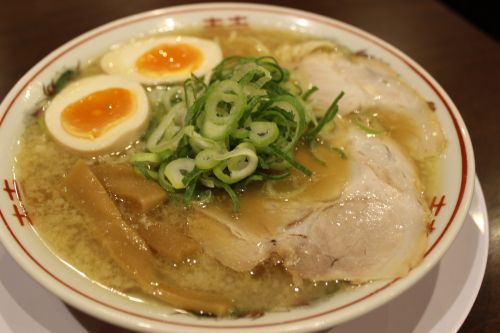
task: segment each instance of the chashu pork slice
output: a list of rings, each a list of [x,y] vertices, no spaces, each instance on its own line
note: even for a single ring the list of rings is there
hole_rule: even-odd
[[[428,212],[423,200],[415,167],[410,160],[391,139],[369,136],[354,127],[346,132],[345,148],[348,155],[346,176],[339,192],[329,196],[326,192],[321,195],[302,195],[287,201],[261,198],[253,198],[254,202],[242,202],[242,206],[253,213],[249,219],[243,219],[244,211],[239,220],[219,208],[198,209],[190,221],[191,235],[204,247],[205,251],[230,268],[240,271],[249,270],[269,257],[274,252],[281,257],[286,268],[297,278],[316,280],[329,280],[338,279],[362,282],[377,279],[403,276],[422,259],[427,240],[426,231]],[[330,172],[335,173],[335,164],[330,164]],[[319,181],[325,190],[327,180]]]
[[[295,178],[304,183],[304,190],[300,194],[300,200],[293,199],[286,201],[282,199],[278,200],[272,199],[259,191],[253,195],[244,195],[240,197],[241,212],[237,218],[233,215],[229,201],[224,205],[209,205],[205,207],[196,207],[188,222],[190,236],[201,244],[206,253],[217,259],[223,264],[237,271],[249,271],[258,264],[266,260],[274,249],[275,237],[283,233],[292,225],[301,221],[328,202],[339,197],[348,175],[349,163],[341,158],[339,154],[324,147],[319,147],[315,153],[330,165],[336,165],[334,170],[325,166],[304,149],[298,151],[295,158],[308,168],[315,171],[312,181],[300,174]]]
[[[414,158],[421,159],[437,155],[444,149],[446,141],[436,117],[426,101],[421,98],[413,89],[403,82],[394,70],[380,61],[365,56],[347,55],[341,52],[332,52],[328,53],[313,53],[305,57],[296,64],[296,75],[300,78],[319,88],[310,98],[311,102],[319,109],[324,110],[332,103],[333,98],[342,91],[346,92],[339,103],[339,114],[344,116],[354,111],[374,110],[387,118],[392,124],[399,123],[405,128],[392,128],[393,135],[402,134],[397,140],[406,147]]]
[[[236,219],[227,211],[217,208],[197,208],[188,222],[190,236],[200,243],[206,253],[215,258],[224,265],[236,271],[244,272],[251,270],[260,263],[266,260],[274,249],[273,240],[276,235],[282,234],[287,226],[292,224],[294,220],[300,220],[312,213],[313,209],[299,205],[288,206],[286,211],[282,215],[283,203],[272,200],[268,200],[253,208],[257,210],[257,214],[252,214],[253,218],[245,218],[243,213],[241,219]],[[261,218],[255,218],[258,214],[262,213]]]
[[[365,165],[359,164],[354,166],[353,177],[346,188],[341,199],[307,217],[304,221],[291,227],[277,239],[275,251],[284,259],[285,266],[294,276],[314,280],[330,280],[337,279],[358,282],[403,276],[421,260],[426,246],[425,221],[425,212],[411,195],[402,193],[378,179],[373,171]]]

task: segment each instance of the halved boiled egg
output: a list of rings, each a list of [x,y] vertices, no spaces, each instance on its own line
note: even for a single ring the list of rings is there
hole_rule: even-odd
[[[88,155],[94,155],[121,150],[140,136],[144,130],[147,124],[149,109],[148,100],[143,87],[138,83],[119,76],[109,75],[97,75],[76,81],[65,88],[52,100],[45,112],[44,119],[48,130],[56,141],[73,150]]]
[[[101,59],[100,64],[103,70],[108,73],[122,75],[145,84],[169,83],[182,81],[190,77],[192,73],[198,76],[207,75],[222,59],[222,52],[218,44],[210,40],[186,36],[152,38],[128,43],[106,53]]]

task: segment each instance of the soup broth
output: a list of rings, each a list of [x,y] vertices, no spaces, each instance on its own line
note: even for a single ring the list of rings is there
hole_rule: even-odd
[[[35,230],[50,249],[63,261],[89,279],[111,290],[155,303],[162,303],[143,293],[135,280],[118,266],[95,236],[94,231],[88,225],[85,214],[71,205],[67,199],[65,181],[70,169],[81,157],[62,147],[49,136],[43,125],[33,117],[27,123],[20,145],[15,172],[22,189],[24,203],[31,216]],[[274,255],[248,272],[239,272],[227,267],[200,249],[177,263],[157,254],[154,265],[167,283],[191,289],[212,292],[232,300],[234,307],[233,315],[258,314],[267,311],[285,310],[298,305],[304,305],[337,292],[349,282],[329,281],[313,281],[306,279],[295,279],[284,267],[280,257]],[[175,31],[175,35],[182,34],[217,40],[225,57],[232,55],[273,55],[274,50],[284,43],[292,44],[310,39],[307,35],[283,31],[243,28],[237,29],[216,28],[212,29]],[[181,233],[189,237],[188,219],[195,208],[185,207],[182,201],[173,196],[164,204],[140,214],[129,208],[128,202],[117,198],[113,198],[123,217],[135,231],[155,223],[168,223]],[[97,157],[88,158],[87,162],[97,164],[109,164],[127,163],[131,155],[144,145],[138,142],[122,151]],[[339,193],[348,174],[346,162],[336,154],[329,159],[337,164],[338,178],[328,180]],[[418,163],[419,171],[423,176],[424,189],[432,187],[437,182],[435,178],[436,163],[425,161]],[[83,65],[76,79],[101,73],[98,57]],[[396,137],[404,136],[402,126],[397,126],[398,118],[387,115],[383,120],[383,125],[389,129],[394,124]],[[242,196],[242,205],[257,200],[252,194],[259,196],[262,185],[255,185]],[[216,195],[213,205],[219,205],[227,210],[230,204],[225,195],[221,193]],[[325,190],[325,184],[317,192],[309,190],[310,197]],[[340,118],[336,120],[338,127],[349,120]],[[244,207],[241,214],[250,214],[251,209]],[[313,168],[315,162],[305,162]]]

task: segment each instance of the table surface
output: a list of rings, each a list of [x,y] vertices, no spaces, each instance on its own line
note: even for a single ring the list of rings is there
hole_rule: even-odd
[[[427,0],[401,0],[373,1],[368,0],[308,1],[290,0],[265,2],[302,9],[332,17],[351,24],[374,34],[396,46],[419,63],[439,82],[452,98],[460,111],[470,132],[475,152],[477,173],[483,187],[490,220],[490,245],[487,270],[479,296],[460,332],[497,332],[500,325],[500,206],[500,142],[498,135],[500,120],[500,92],[499,88],[500,76],[500,45],[439,2]],[[62,1],[50,0],[32,1],[4,1],[0,13],[0,100],[4,97],[17,80],[37,62],[55,48],[84,32],[112,20],[144,11],[173,5],[189,3],[194,1],[168,1],[154,0],[132,1],[108,0]],[[70,311],[80,320],[85,322],[90,332],[121,332],[125,331],[89,317],[74,309]]]

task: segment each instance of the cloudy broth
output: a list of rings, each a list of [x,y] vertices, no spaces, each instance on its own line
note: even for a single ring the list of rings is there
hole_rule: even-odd
[[[162,303],[142,293],[137,283],[115,263],[97,239],[86,221],[86,216],[68,202],[65,195],[65,180],[71,168],[80,158],[54,142],[40,123],[34,118],[29,120],[21,140],[15,172],[23,192],[25,205],[32,218],[35,230],[51,250],[66,263],[92,280],[111,290],[155,303]],[[236,272],[201,251],[197,251],[187,259],[175,262],[157,255],[155,265],[167,283],[196,290],[206,291],[225,296],[234,302],[234,315],[260,314],[265,311],[285,310],[295,306],[308,304],[338,291],[345,284],[337,281],[319,282],[293,279],[282,265],[278,257],[272,257],[247,272]],[[306,40],[310,36],[286,31],[214,28],[210,29],[176,31],[175,34],[187,34],[198,37],[214,39],[220,43],[224,57],[231,55],[269,55],[278,46],[285,42],[291,43]],[[114,199],[123,217],[136,230],[151,223],[169,223],[182,233],[188,235],[188,219],[193,210],[183,206],[182,201],[172,198],[165,204],[140,214],[130,210],[125,202]],[[125,163],[136,148],[132,147],[124,152],[88,159],[88,163]],[[97,57],[82,65],[79,77],[101,73]],[[337,163],[340,177],[347,177],[345,162],[336,155],[330,158]],[[431,163],[420,163],[421,174],[434,174],[435,165]],[[252,193],[259,193],[258,185],[243,195],[242,204],[253,202]],[[230,205],[222,193],[214,202],[225,209]],[[339,188],[343,180],[339,178],[330,180]],[[251,214],[247,207],[242,214]],[[387,116],[386,122],[393,121]]]

